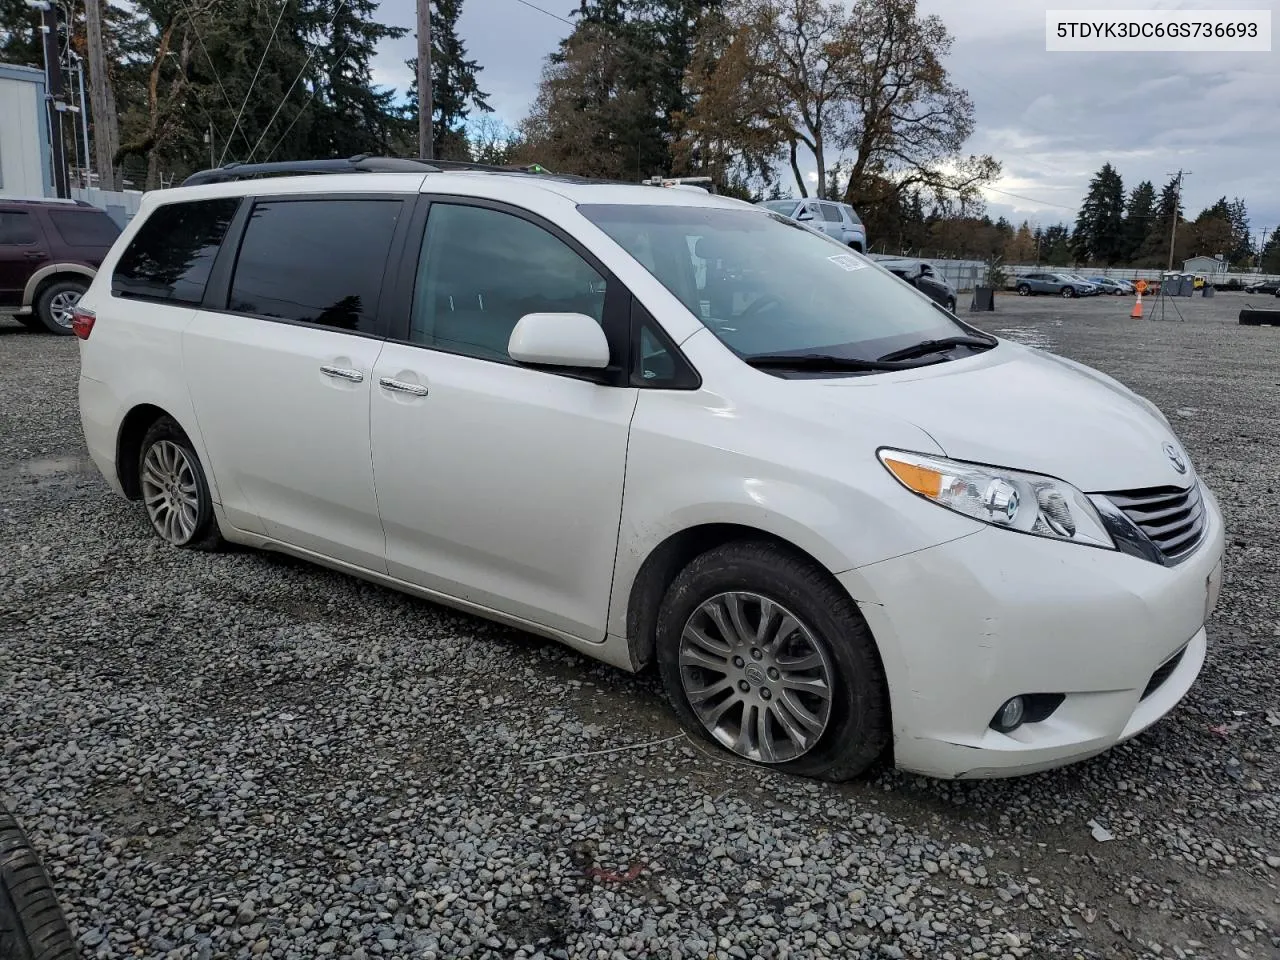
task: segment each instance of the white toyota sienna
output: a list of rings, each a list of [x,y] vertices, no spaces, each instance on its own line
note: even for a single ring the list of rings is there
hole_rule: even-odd
[[[863,257],[771,211],[707,194],[525,172],[434,168],[425,162],[360,159],[210,170],[177,189],[149,193],[79,305],[73,324],[81,342],[80,412],[90,454],[115,491],[141,503],[157,535],[179,548],[235,543],[284,552],[546,636],[629,671],[653,664],[686,729],[745,759],[797,774],[847,780],[887,752],[902,769],[943,777],[991,777],[1036,771],[1093,755],[1150,727],[1188,692],[1206,657],[1205,623],[1218,597],[1224,537],[1220,512],[1159,409],[1113,380],[1071,361],[983,334]]]

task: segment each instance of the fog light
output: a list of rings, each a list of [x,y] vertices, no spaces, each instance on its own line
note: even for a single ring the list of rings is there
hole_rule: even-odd
[[[1025,702],[1023,696],[1015,696],[1007,701],[997,712],[990,725],[1001,733],[1008,733],[1015,729],[1023,723],[1025,712]]]

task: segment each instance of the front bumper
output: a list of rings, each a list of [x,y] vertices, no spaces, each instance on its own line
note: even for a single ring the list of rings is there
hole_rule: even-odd
[[[1171,710],[1188,691],[1204,663],[1207,641],[1204,625],[1220,590],[1224,533],[1216,499],[1205,489],[1206,531],[1199,547],[1176,567],[1166,567],[1117,552],[1074,545],[990,528],[938,546],[844,573],[840,578],[862,610],[880,648],[890,689],[896,763],[901,769],[946,778],[1006,777],[1047,769],[1092,756],[1141,732]],[[1051,716],[1004,734],[988,726],[997,709],[1010,697],[1035,693],[1066,694]],[[1143,696],[1155,672],[1181,650],[1183,655],[1155,689]]]

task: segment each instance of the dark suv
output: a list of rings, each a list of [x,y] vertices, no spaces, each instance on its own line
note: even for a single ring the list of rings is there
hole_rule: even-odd
[[[70,335],[72,311],[121,230],[105,211],[82,201],[58,200],[0,200],[0,313],[12,313],[27,327]]]

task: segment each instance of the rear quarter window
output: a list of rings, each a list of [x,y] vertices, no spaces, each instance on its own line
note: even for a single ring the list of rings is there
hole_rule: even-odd
[[[197,304],[202,300],[206,284],[221,243],[239,206],[240,198],[232,197],[167,204],[156,209],[133,237],[116,265],[112,278],[112,294],[123,297]]]
[[[85,247],[109,248],[122,231],[105,212],[84,210],[86,211],[50,211],[47,215],[57,233],[68,246]]]

